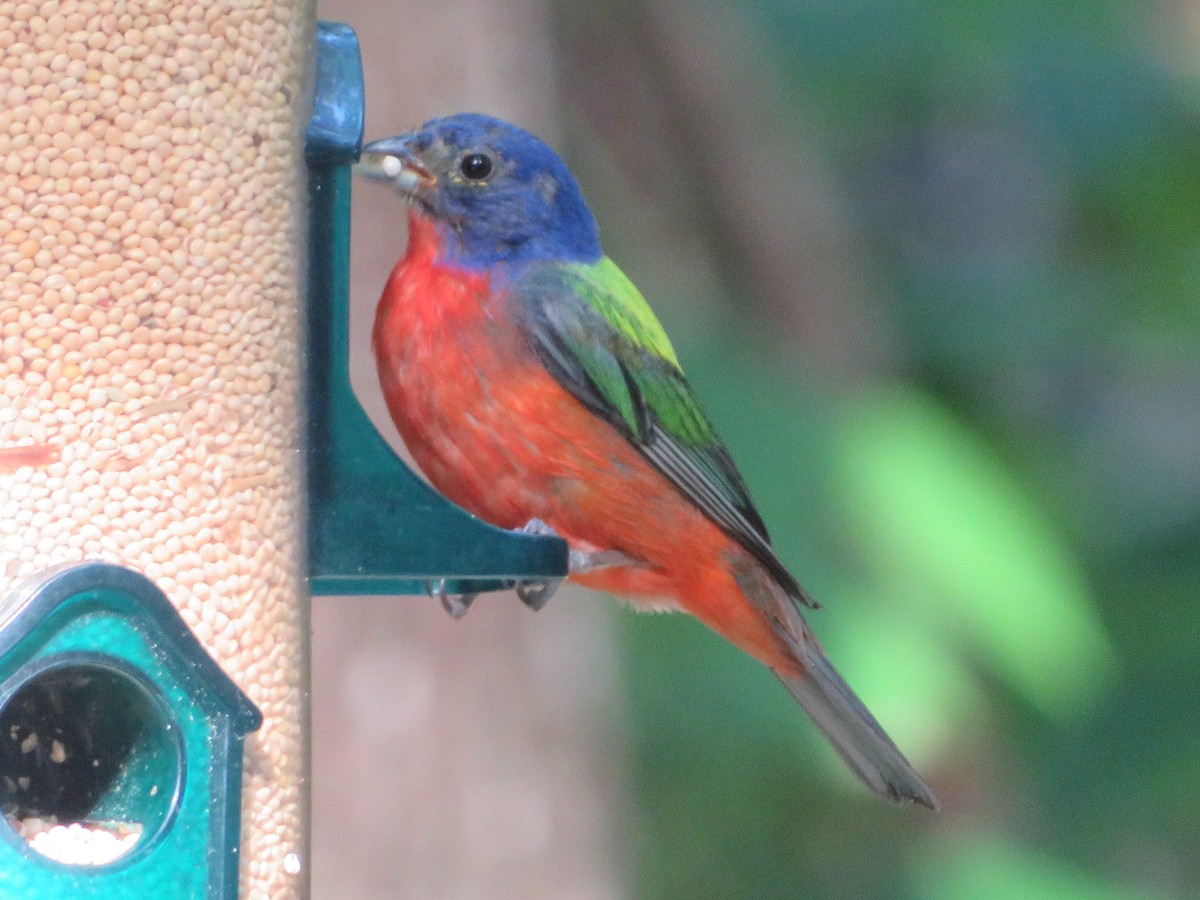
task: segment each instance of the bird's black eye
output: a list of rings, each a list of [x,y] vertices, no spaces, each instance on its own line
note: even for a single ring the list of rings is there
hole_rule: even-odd
[[[460,170],[467,179],[473,181],[485,181],[493,170],[493,161],[487,154],[479,152],[472,152],[464,156],[460,163]]]

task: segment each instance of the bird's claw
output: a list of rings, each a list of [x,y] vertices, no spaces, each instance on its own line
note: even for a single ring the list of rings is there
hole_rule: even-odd
[[[640,562],[619,550],[590,551],[572,550],[569,553],[569,573],[574,574],[584,574],[618,566],[637,566]]]
[[[568,558],[568,574],[583,574],[617,566],[640,566],[639,561],[619,550],[608,550],[586,551],[570,548]],[[541,519],[533,518],[518,530],[521,533],[540,536],[559,537],[558,533]]]
[[[544,608],[557,591],[563,579],[551,579],[544,581],[520,581],[515,584],[514,588],[518,597],[527,607],[536,612]]]
[[[427,591],[431,597],[438,599],[445,611],[454,619],[460,619],[465,615],[477,597],[478,593],[453,594],[446,591],[446,578],[427,579],[425,583]]]
[[[562,583],[562,579],[557,578],[543,581],[518,581],[514,586],[517,596],[527,607],[536,612],[544,608]],[[531,535],[553,537],[560,536],[549,525],[539,518],[532,518],[516,532]]]
[[[585,551],[571,548],[568,554],[568,573],[573,575],[587,573],[618,566],[638,566],[639,561],[618,550]],[[554,595],[563,579],[553,579],[548,581],[526,582],[517,582],[515,586],[516,593],[523,603],[535,611],[542,609]],[[559,537],[558,533],[542,519],[534,518],[516,531],[525,534],[552,537]]]
[[[526,524],[519,528],[514,530],[518,533],[540,536],[557,537],[559,536],[555,530],[545,522],[538,518],[532,518]]]

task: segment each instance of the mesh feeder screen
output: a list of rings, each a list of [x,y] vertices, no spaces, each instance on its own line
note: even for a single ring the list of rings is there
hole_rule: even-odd
[[[242,894],[251,898],[305,895],[307,608],[301,573],[297,347],[304,181],[301,153],[314,13],[311,3],[261,0],[96,0],[0,2],[0,594],[50,565],[93,557],[142,570],[170,597],[201,641],[264,713],[264,726],[247,740],[242,835]]]

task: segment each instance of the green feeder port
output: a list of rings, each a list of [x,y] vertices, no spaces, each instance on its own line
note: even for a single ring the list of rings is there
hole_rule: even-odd
[[[310,585],[313,594],[423,594],[435,584],[446,594],[470,594],[510,588],[518,583],[560,580],[567,571],[566,542],[553,537],[511,533],[491,526],[447,501],[407,468],[376,430],[355,396],[349,377],[349,315],[350,165],[359,159],[362,140],[364,95],[358,41],[347,25],[323,22],[318,23],[314,112],[306,136],[310,204],[307,383],[308,550]]]
[[[67,863],[97,864],[114,861],[145,839],[149,844],[172,818],[182,782],[183,756],[179,728],[160,693],[137,672],[102,653],[65,653],[41,669],[28,672],[0,713],[0,769],[4,773],[0,791],[0,808],[9,824],[43,855]]]
[[[261,714],[207,654],[164,594],[142,574],[113,564],[90,562],[60,567],[24,584],[0,604],[0,832],[0,896],[99,898],[115,900],[153,896],[231,898],[237,896],[243,738],[261,724]]]

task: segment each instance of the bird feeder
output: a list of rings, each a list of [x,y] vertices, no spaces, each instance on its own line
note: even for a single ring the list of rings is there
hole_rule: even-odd
[[[184,897],[235,897],[237,890],[243,736],[259,727],[262,715],[204,650],[165,595],[141,574],[111,564],[87,563],[49,570],[0,600],[0,811],[0,887],[4,896],[101,898]]]
[[[308,539],[309,581],[313,594],[470,594],[511,588],[518,583],[560,580],[566,572],[567,547],[559,538],[508,532],[490,525],[450,503],[409,470],[373,426],[354,393],[349,375],[349,266],[351,166],[360,156],[363,122],[363,87],[357,39],[348,26],[321,22],[318,31],[317,76],[314,111],[306,139],[310,209],[307,405]]]

